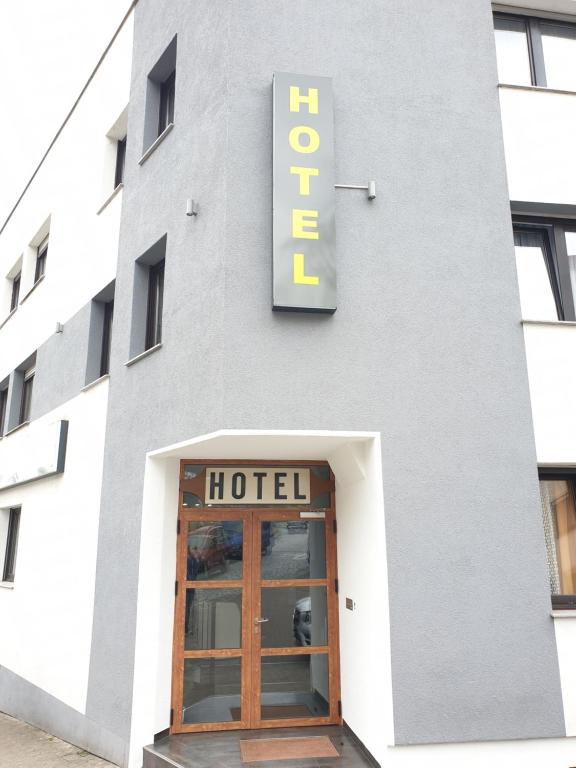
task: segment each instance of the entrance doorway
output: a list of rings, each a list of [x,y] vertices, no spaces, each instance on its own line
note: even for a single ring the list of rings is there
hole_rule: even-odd
[[[230,494],[223,493],[224,504],[209,496],[216,486],[212,462],[181,462],[173,664],[171,733],[181,732],[341,724],[338,642],[338,621],[334,481],[328,465],[323,462],[300,464],[296,462],[264,463],[218,462],[218,467],[234,466],[237,489],[250,487],[251,475],[261,478],[265,472],[274,472],[281,491],[293,477],[297,504],[288,490],[280,499],[267,497],[264,480],[259,479],[259,497],[255,504],[249,493],[236,493],[242,504],[230,505]],[[225,482],[232,470],[225,469],[215,476]]]

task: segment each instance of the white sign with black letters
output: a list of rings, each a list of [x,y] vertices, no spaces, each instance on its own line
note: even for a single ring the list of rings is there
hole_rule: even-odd
[[[206,472],[205,503],[226,505],[247,504],[275,505],[310,504],[310,469],[298,467],[209,467]]]

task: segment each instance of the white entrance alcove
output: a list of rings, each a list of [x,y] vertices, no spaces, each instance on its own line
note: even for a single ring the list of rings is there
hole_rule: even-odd
[[[269,461],[274,460],[327,460],[336,478],[337,551],[338,555],[341,691],[343,718],[379,762],[383,761],[387,746],[393,744],[393,728],[386,545],[379,433],[364,432],[221,430],[147,453],[143,495],[130,754],[130,768],[141,766],[142,746],[152,742],[155,734],[168,728],[171,698],[172,653],[179,476],[180,460],[227,459]],[[346,609],[346,597],[353,601],[354,610]]]

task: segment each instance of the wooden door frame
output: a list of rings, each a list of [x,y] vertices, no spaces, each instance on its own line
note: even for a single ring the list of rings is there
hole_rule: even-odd
[[[183,491],[191,490],[190,481],[182,481],[183,465],[222,466],[328,466],[326,461],[232,460],[194,460],[180,461],[180,489],[179,498],[172,668],[172,681],[170,733],[180,733],[341,724],[338,586],[337,574],[334,478],[330,469],[330,507],[324,508],[326,547],[326,579],[311,579],[262,581],[260,577],[261,548],[260,541],[260,522],[265,521],[300,520],[303,507],[287,506],[219,506],[183,508]],[[307,655],[328,653],[330,715],[323,717],[299,718],[272,720],[260,720],[260,688],[261,657],[275,655]],[[315,586],[327,586],[328,645],[311,649],[307,646],[261,650],[253,638],[254,620],[257,616],[263,583],[266,587]],[[185,658],[242,658],[240,703],[242,720],[229,722],[182,724],[184,663]],[[241,648],[192,651],[184,650],[186,588],[205,589],[242,588],[242,613]],[[242,580],[187,581],[187,521],[240,520],[244,522],[244,544]],[[316,485],[318,489],[326,486],[321,480]]]

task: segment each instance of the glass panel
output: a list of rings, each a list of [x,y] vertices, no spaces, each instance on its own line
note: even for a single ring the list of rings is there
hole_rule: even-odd
[[[196,723],[229,722],[240,719],[241,695],[241,658],[219,658],[217,659],[184,659],[183,701],[183,723]]]
[[[317,466],[311,466],[311,472],[318,477],[323,480],[327,481],[330,477],[330,468],[325,465],[319,465]]]
[[[499,83],[527,85],[532,85],[528,46],[525,23],[521,20],[495,18],[495,35]]]
[[[315,509],[326,509],[330,507],[330,493],[326,492],[321,494],[312,500],[311,507]]]
[[[550,279],[545,259],[545,234],[540,231],[515,230],[514,236],[517,272],[518,276],[521,308],[521,314],[524,319],[543,320],[558,320],[558,313]]]
[[[569,480],[541,480],[540,485],[542,508],[550,583],[552,594],[576,594],[576,510],[573,486]]]
[[[184,466],[184,471],[183,475],[185,480],[193,479],[197,477],[202,473],[205,468],[205,465],[198,465],[188,464]]]
[[[328,657],[325,653],[316,655],[288,656],[264,656],[261,661],[261,719],[266,720],[296,718],[325,717],[329,715],[329,690]]]
[[[572,290],[572,294],[576,299],[576,232],[567,231],[565,234],[566,245],[567,249],[571,283]]]
[[[261,529],[261,579],[291,579],[326,578],[326,553],[324,520],[307,521],[299,519],[294,521],[264,522]]]
[[[243,537],[243,521],[190,521],[188,527],[187,580],[192,581],[223,580],[242,579]]]
[[[219,649],[226,648],[241,648],[242,589],[186,589],[185,636],[185,650]]]
[[[196,495],[192,493],[188,492],[183,492],[183,508],[195,508],[202,507],[203,503],[201,499]]]
[[[556,24],[541,22],[542,41],[547,87],[552,88],[576,91],[576,26]]]
[[[261,647],[323,646],[327,645],[327,594],[326,587],[284,587],[280,588],[262,588],[261,617],[269,620],[261,625]]]

